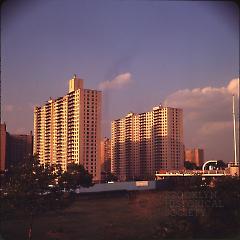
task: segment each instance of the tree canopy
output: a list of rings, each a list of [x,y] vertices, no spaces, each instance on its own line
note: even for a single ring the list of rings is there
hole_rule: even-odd
[[[92,180],[92,175],[89,174],[87,170],[86,171],[82,165],[75,164],[71,163],[73,164],[69,164],[67,168],[67,171],[63,172],[58,179],[58,183],[59,187],[65,191],[69,191],[74,190],[77,188],[84,187],[89,187],[93,185]]]
[[[193,163],[189,161],[185,161],[184,163],[184,167],[188,170],[194,170],[198,169],[198,168],[195,163]]]
[[[28,160],[23,163],[9,167],[10,168],[1,173],[1,187],[0,191],[1,211],[5,217],[11,216],[12,213],[19,212],[27,214],[30,218],[29,235],[29,239],[31,239],[32,223],[33,217],[42,212],[54,210],[61,208],[67,205],[73,200],[67,201],[65,192],[69,192],[71,190],[75,195],[75,189],[81,187],[88,187],[93,185],[92,180],[92,176],[85,170],[83,166],[75,164],[70,164],[67,169],[67,171],[63,171],[60,166],[48,165],[43,165],[38,161],[36,157],[31,156]]]

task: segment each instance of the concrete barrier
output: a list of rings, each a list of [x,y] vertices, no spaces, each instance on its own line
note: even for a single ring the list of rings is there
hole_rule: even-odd
[[[154,181],[136,181],[132,182],[117,182],[109,183],[95,184],[94,186],[87,188],[81,188],[76,190],[76,193],[90,193],[99,192],[118,191],[122,191],[124,190],[129,191],[148,190],[152,190],[156,189],[156,182]]]

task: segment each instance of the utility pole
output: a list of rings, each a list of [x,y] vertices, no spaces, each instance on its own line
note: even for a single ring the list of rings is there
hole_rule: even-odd
[[[233,135],[234,139],[234,163],[236,167],[238,165],[237,154],[237,143],[236,128],[236,123],[235,108],[235,97],[233,94],[233,133],[234,137]]]

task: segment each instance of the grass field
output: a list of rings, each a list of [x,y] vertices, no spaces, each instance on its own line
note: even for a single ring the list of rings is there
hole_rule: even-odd
[[[81,196],[69,207],[63,210],[56,212],[52,212],[38,217],[34,219],[33,230],[33,240],[46,240],[50,239],[61,240],[105,240],[110,239],[123,240],[130,240],[135,239],[144,240],[170,238],[181,239],[196,237],[196,232],[202,231],[197,227],[204,224],[210,219],[206,216],[202,215],[202,210],[198,208],[197,213],[198,217],[190,214],[182,216],[170,216],[168,206],[169,198],[169,193],[161,191],[155,191],[151,192],[139,192],[99,195]],[[14,219],[6,221],[2,221],[1,226],[1,233],[5,240],[16,240],[27,239],[28,219],[20,216]],[[188,202],[184,208],[188,209]]]

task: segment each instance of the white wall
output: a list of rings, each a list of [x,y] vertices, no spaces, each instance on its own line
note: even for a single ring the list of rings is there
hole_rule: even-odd
[[[117,182],[111,183],[95,184],[94,186],[87,188],[81,188],[75,191],[78,193],[88,193],[99,192],[114,191],[129,190],[127,191],[140,190],[151,190],[156,189],[156,182],[154,181],[143,181],[139,182]],[[137,186],[137,184],[140,185],[145,185],[143,186]]]

